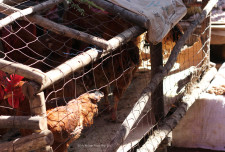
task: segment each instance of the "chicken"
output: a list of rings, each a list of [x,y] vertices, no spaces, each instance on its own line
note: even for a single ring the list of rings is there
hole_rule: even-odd
[[[1,84],[0,89],[0,93],[1,97],[0,100],[4,99],[8,99],[8,101],[9,105],[13,108],[18,108],[19,106],[20,101],[22,101],[24,100],[24,96],[22,92],[22,88],[21,88],[24,83],[24,81],[20,81],[24,78],[23,77],[15,74],[11,74],[10,77],[10,79],[7,77],[5,72],[1,71],[0,70],[1,79],[0,77]]]
[[[97,62],[93,64],[93,71],[84,76],[84,84],[90,88],[94,86],[95,87],[101,90],[104,94],[104,100],[105,100],[104,104],[112,110],[111,119],[109,120],[116,121],[117,121],[117,109],[118,103],[123,94],[130,84],[135,72],[137,71],[139,64],[139,50],[137,46],[131,41],[126,44],[122,46],[114,52],[112,56],[108,56],[106,57],[101,61],[97,61]],[[111,85],[114,87],[113,92],[113,98],[114,105],[111,109],[108,97],[109,91],[109,86]],[[90,70],[90,66],[88,70]]]
[[[102,92],[97,91],[94,93],[87,93],[83,94],[76,99],[69,101],[64,107],[64,101],[58,108],[56,105],[47,103],[47,119],[48,129],[52,131],[54,138],[53,149],[59,152],[66,151],[67,147],[71,142],[79,137],[83,128],[83,127],[93,125],[93,118],[98,112],[98,108],[97,104],[103,96]],[[4,93],[0,92],[2,99],[8,98],[8,103],[6,107],[5,102],[1,102],[2,106],[4,104],[5,108],[10,106],[18,109],[18,112],[13,114],[20,115],[30,115],[29,101],[26,99],[24,97],[21,90],[22,84],[24,84],[24,81],[21,81],[23,77],[16,75],[11,75],[11,80],[7,78],[5,73],[1,71],[1,76],[2,74],[1,80],[2,84],[0,87],[4,87],[1,89]],[[21,129],[20,131],[23,137],[24,136],[31,134],[32,130],[25,129]],[[2,132],[4,133],[8,130],[0,130],[0,134]],[[3,88],[7,88],[8,89],[3,89]],[[6,111],[1,111],[4,112]],[[1,113],[4,114],[6,113]]]
[[[16,115],[17,113],[18,112],[13,109],[18,109],[20,102],[24,100],[24,94],[23,96],[21,86],[25,83],[22,81],[20,81],[24,78],[20,76],[15,74],[13,74],[9,75],[10,78],[7,77],[9,76],[5,73],[6,72],[0,71],[0,115]],[[0,129],[0,135],[7,133],[8,129]]]
[[[98,112],[98,108],[97,104],[103,96],[102,93],[96,91],[95,93],[87,93],[83,94],[76,99],[70,100],[66,106],[61,106],[47,110],[47,117],[48,129],[51,130],[54,136],[54,140],[53,147],[54,151],[59,152],[67,151],[67,148],[72,141],[78,139],[84,126],[89,126],[93,124],[93,118]]]

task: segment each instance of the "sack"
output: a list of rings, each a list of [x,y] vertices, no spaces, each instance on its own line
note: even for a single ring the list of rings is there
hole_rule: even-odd
[[[157,43],[162,41],[162,40],[174,25],[176,25],[183,17],[186,14],[187,10],[182,0],[107,0],[113,3],[131,11],[137,14],[143,15],[149,19],[150,23],[148,30],[149,36],[148,34],[149,40],[153,43]]]

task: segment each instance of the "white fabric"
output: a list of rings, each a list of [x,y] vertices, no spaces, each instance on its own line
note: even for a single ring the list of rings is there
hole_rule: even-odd
[[[185,6],[182,1],[183,0],[107,0],[113,3],[129,10],[133,12],[147,17],[150,21],[150,27],[148,28],[149,34],[149,40],[154,43],[157,43],[162,41],[162,40],[173,26],[178,23],[179,20],[186,14],[187,10]]]
[[[225,151],[225,96],[212,94],[204,93],[190,108],[185,116],[173,131],[172,138],[173,138],[172,143],[173,146],[179,147],[198,148],[202,148],[216,150],[220,150]],[[210,89],[215,86],[225,85],[225,62],[220,68],[217,73],[214,79],[211,83],[208,89]]]
[[[178,125],[174,130],[172,136],[172,145],[176,147],[199,148],[209,149],[216,150],[225,150],[225,97],[220,95],[215,96],[217,95],[209,94],[205,93],[202,97],[202,98],[196,101],[189,110],[185,117],[184,117]]]

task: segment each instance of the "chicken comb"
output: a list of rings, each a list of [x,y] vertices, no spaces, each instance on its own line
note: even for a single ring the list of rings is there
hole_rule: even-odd
[[[5,89],[6,92],[12,91],[12,88],[16,86],[24,77],[16,74],[11,74],[10,76],[10,80],[7,76],[6,78],[8,83]]]

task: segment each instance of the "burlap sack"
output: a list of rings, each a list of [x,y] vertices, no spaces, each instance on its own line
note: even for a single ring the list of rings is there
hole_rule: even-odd
[[[157,43],[162,41],[162,40],[172,27],[176,24],[177,24],[180,19],[186,14],[187,10],[184,4],[183,4],[182,0],[107,0],[109,1],[120,6],[129,10],[135,13],[142,15],[146,17],[150,20],[150,24],[148,30],[149,35],[149,40],[153,43]]]

